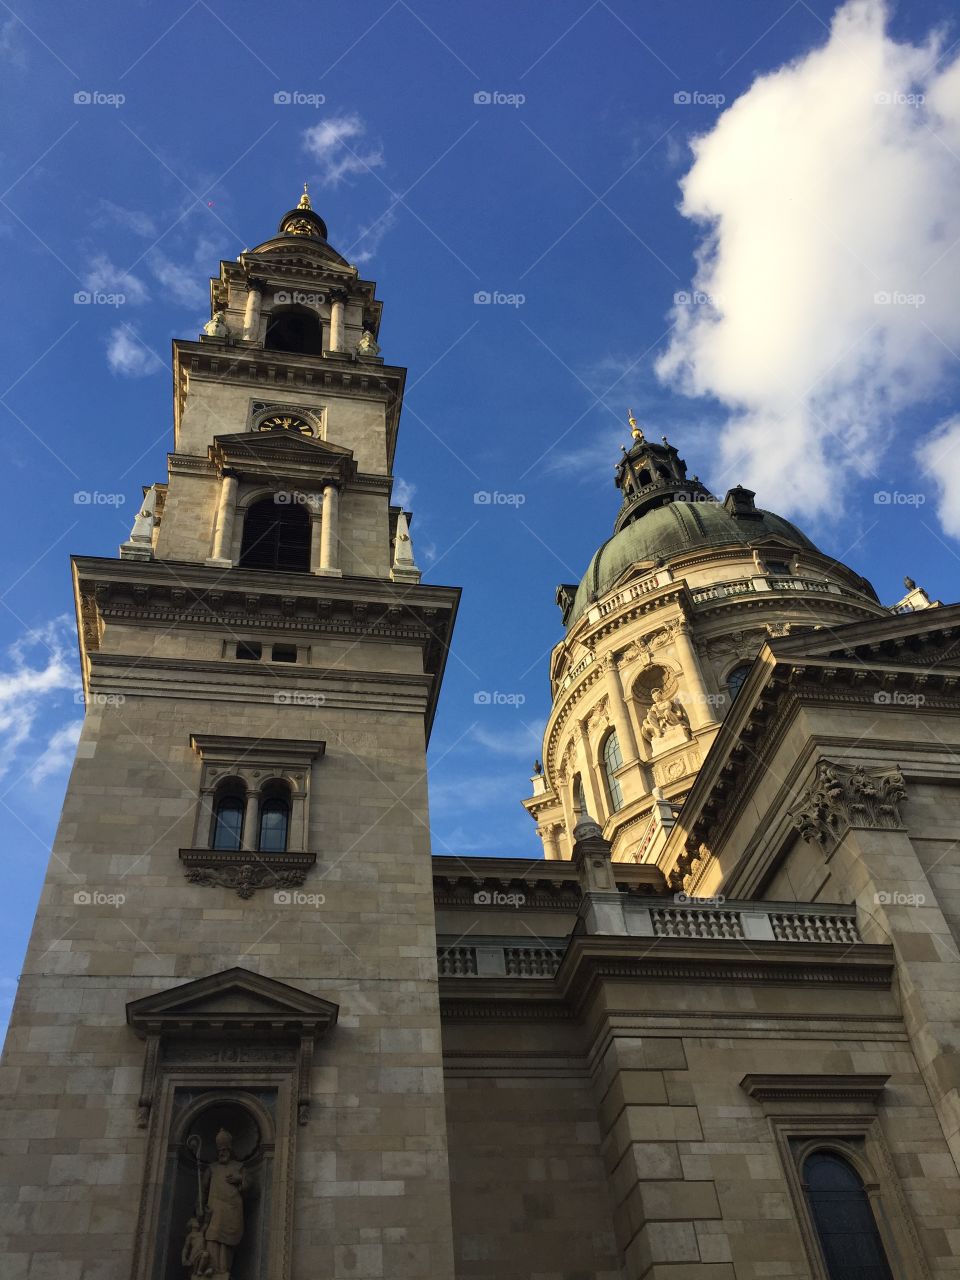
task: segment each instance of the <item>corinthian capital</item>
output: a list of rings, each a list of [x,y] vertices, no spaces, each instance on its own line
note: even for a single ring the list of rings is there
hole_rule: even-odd
[[[796,828],[806,841],[832,848],[848,827],[896,830],[904,827],[900,806],[907,799],[904,779],[898,768],[868,768],[822,760],[817,765],[813,783],[789,812]]]

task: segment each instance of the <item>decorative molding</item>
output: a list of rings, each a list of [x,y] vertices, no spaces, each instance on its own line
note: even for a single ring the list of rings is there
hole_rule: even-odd
[[[805,1074],[795,1073],[773,1074],[756,1074],[748,1073],[740,1080],[740,1087],[752,1098],[760,1102],[790,1100],[809,1102],[832,1100],[877,1102],[889,1080],[889,1075],[871,1074]]]
[[[825,847],[834,847],[848,827],[887,830],[904,830],[904,825],[899,806],[906,800],[905,782],[899,768],[873,769],[821,759],[817,764],[813,783],[789,811],[789,815],[804,840]]]
[[[233,889],[241,899],[249,899],[258,889],[269,888],[277,890],[297,888],[304,884],[308,871],[316,864],[316,853],[274,853],[266,854],[254,851],[221,851],[205,849],[180,849],[179,855],[187,881],[198,885]]]

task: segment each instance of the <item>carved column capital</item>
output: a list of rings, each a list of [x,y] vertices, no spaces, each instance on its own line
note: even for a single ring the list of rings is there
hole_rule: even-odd
[[[833,849],[848,827],[887,830],[904,830],[901,808],[907,797],[904,777],[898,768],[867,768],[861,765],[851,765],[822,759],[818,762],[813,782],[789,811],[795,827],[806,841]]]

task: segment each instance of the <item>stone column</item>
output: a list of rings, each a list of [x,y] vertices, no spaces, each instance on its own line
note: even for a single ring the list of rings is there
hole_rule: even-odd
[[[238,478],[236,473],[224,469],[221,479],[221,488],[214,533],[212,554],[207,563],[228,566],[232,564],[232,546],[238,487]]]
[[[628,715],[621,682],[615,656],[607,653],[603,660],[604,675],[611,715],[617,735],[624,764],[637,760],[638,756],[636,737]]]
[[[572,778],[562,771],[557,775],[556,786],[563,812],[563,823],[568,842],[567,857],[571,857],[574,840],[573,833],[576,822],[576,816],[573,811],[573,807],[571,790]]]
[[[556,860],[561,858],[557,834],[557,828],[555,824],[551,823],[540,827],[538,831],[544,846],[545,858],[549,860]]]
[[[339,495],[337,486],[331,482],[324,485],[322,514],[320,532],[320,564],[316,572],[329,576],[342,576],[339,564]]]
[[[250,342],[257,341],[259,336],[260,318],[260,311],[262,303],[262,293],[264,285],[262,281],[251,279],[249,283],[244,318],[243,339]]]
[[[310,572],[315,573],[321,573],[322,515],[322,505],[318,502],[309,504],[310,532]]]
[[[243,851],[256,851],[259,843],[259,804],[260,796],[258,791],[250,790],[247,794],[243,824],[241,847]]]
[[[683,684],[687,697],[681,697],[681,701],[687,713],[692,730],[717,724],[718,719],[710,702],[703,675],[696,653],[689,624],[685,619],[673,624],[672,633],[676,650],[683,672]]]
[[[330,325],[330,350],[334,352],[343,352],[345,299],[343,295],[333,294],[331,298]]]
[[[290,822],[288,833],[287,850],[293,852],[301,852],[307,849],[308,834],[306,828],[306,798],[303,789],[297,789],[292,795]]]

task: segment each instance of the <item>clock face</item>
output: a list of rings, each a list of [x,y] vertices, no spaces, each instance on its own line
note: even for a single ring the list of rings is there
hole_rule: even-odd
[[[272,415],[260,422],[258,430],[263,431],[288,431],[312,437],[314,433],[310,424],[302,418],[295,415],[278,413]]]

